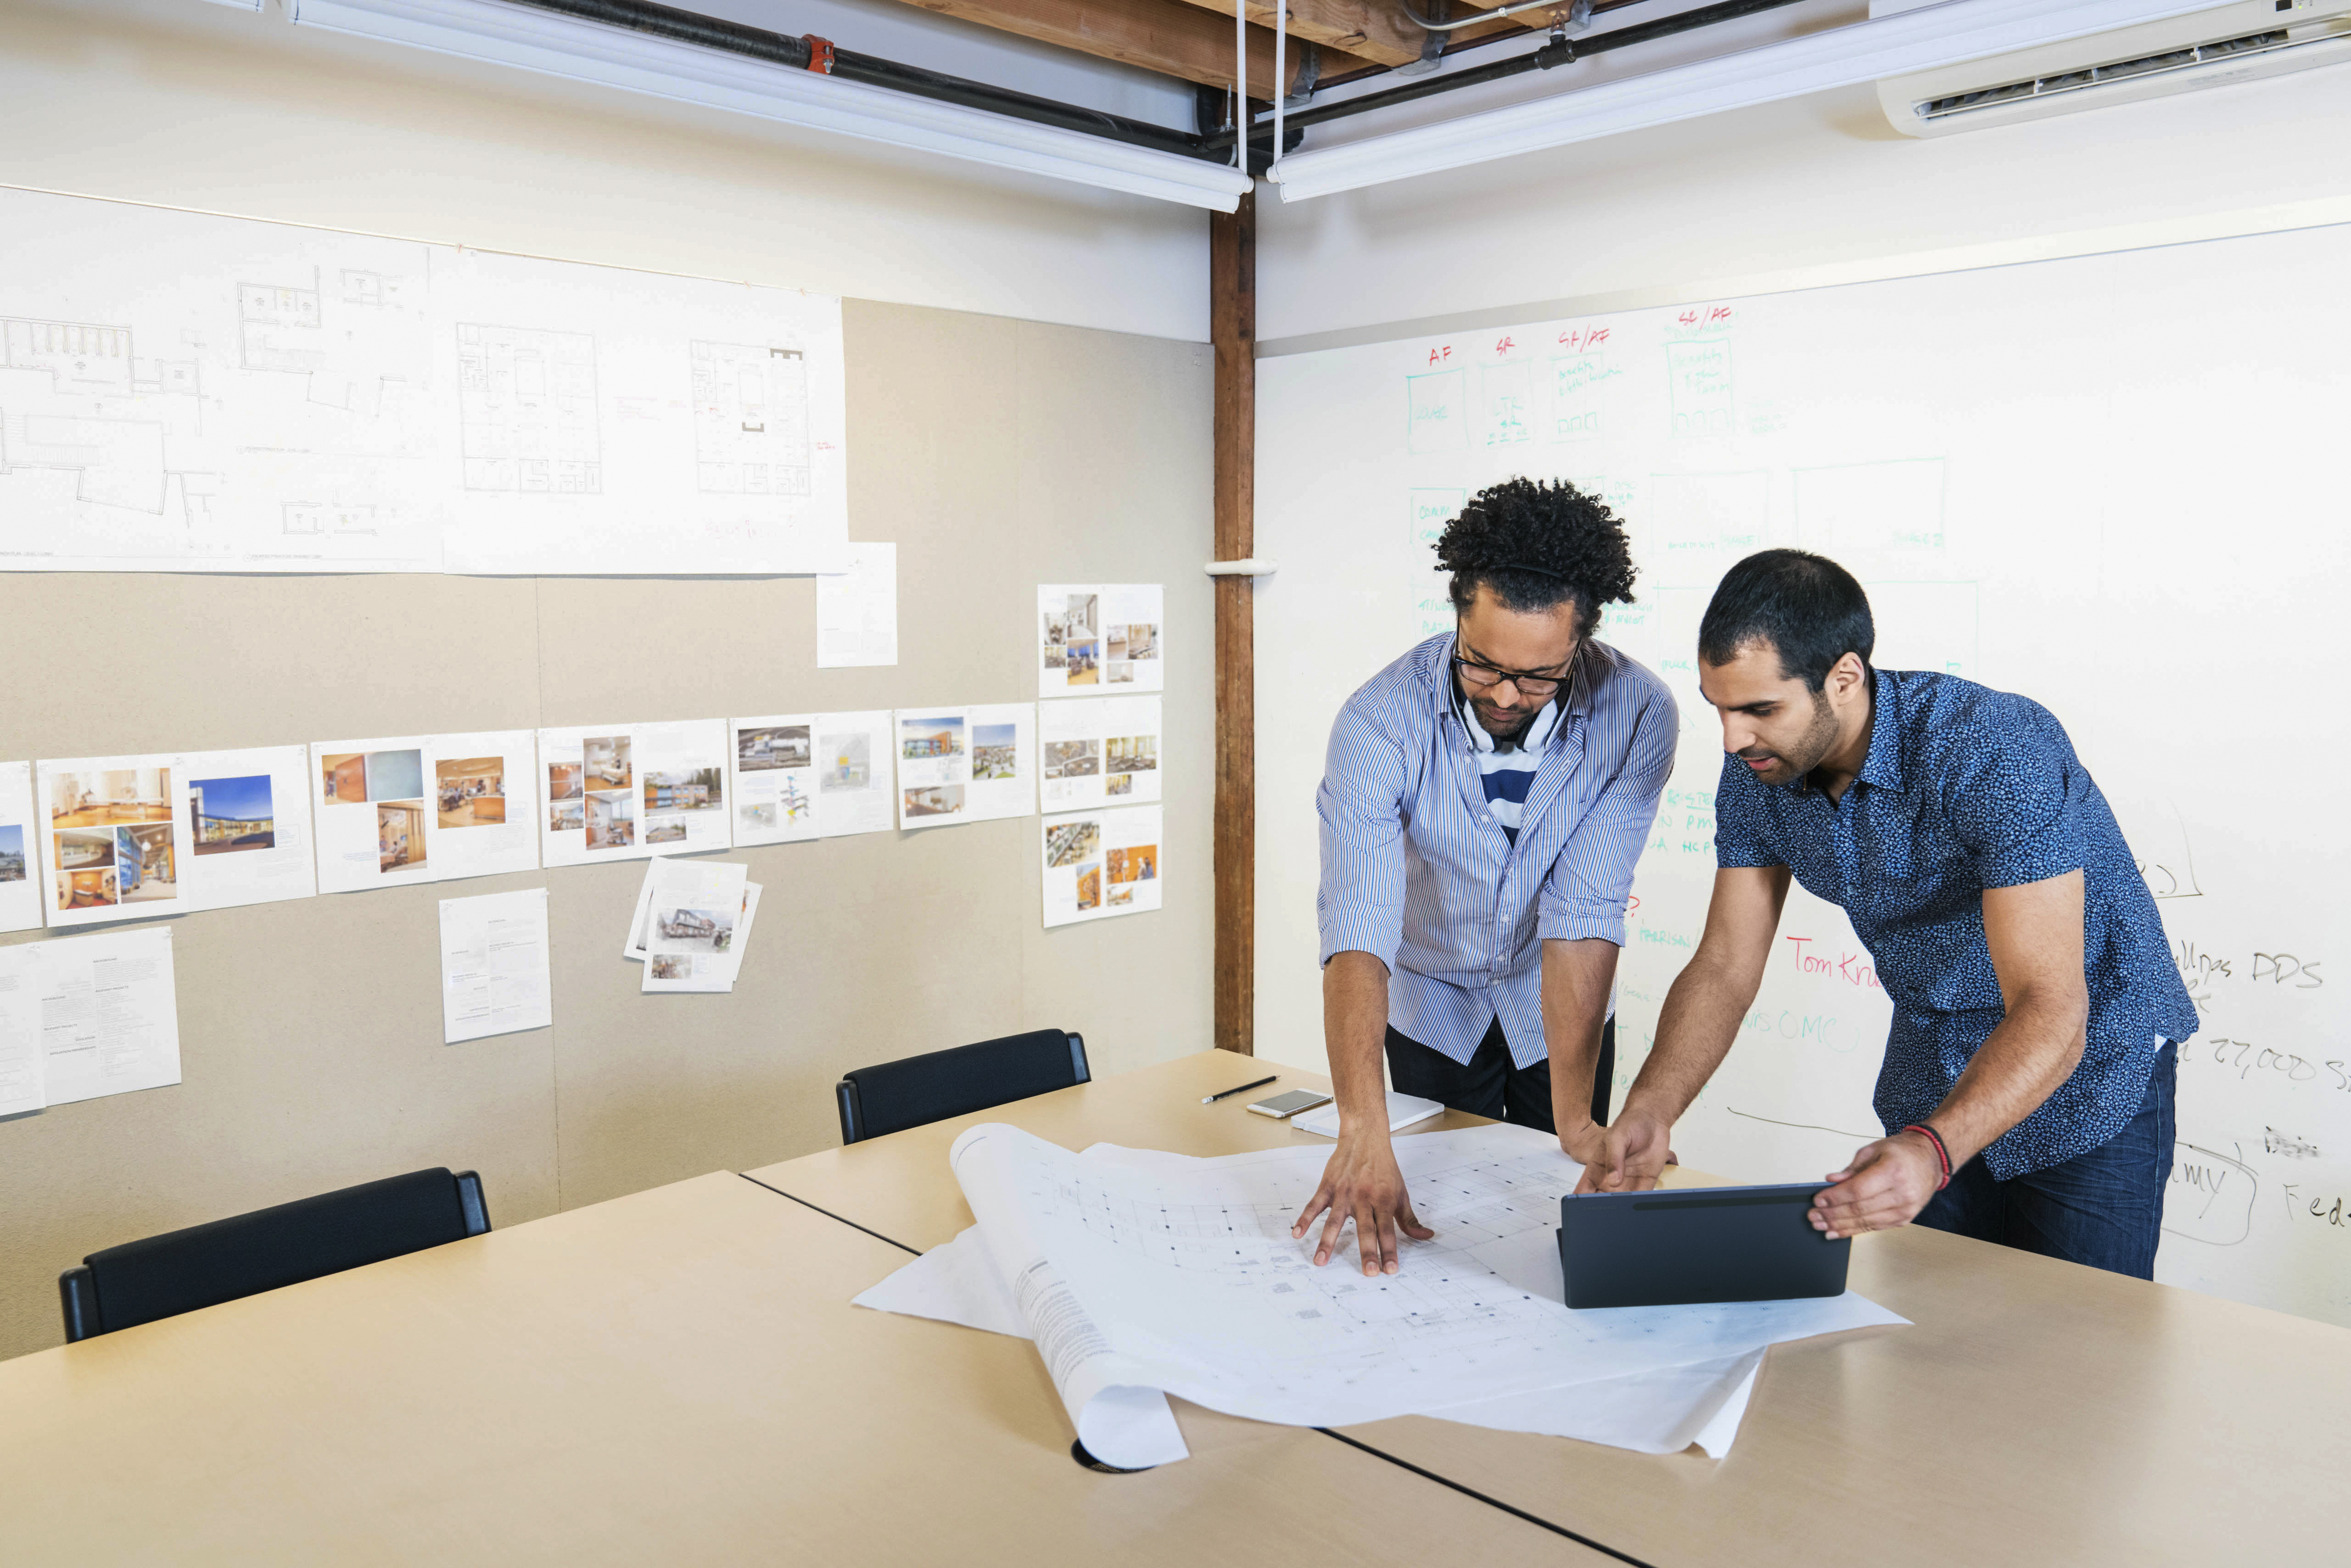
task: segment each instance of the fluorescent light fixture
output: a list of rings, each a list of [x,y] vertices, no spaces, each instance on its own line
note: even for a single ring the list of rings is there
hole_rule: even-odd
[[[1277,178],[1284,201],[1296,201],[2011,52],[2211,9],[2215,0],[1949,0],[1944,4],[1856,23],[1732,54],[1332,148],[1301,152],[1282,161]]]
[[[290,11],[295,23],[891,144],[1229,213],[1252,183],[1231,167],[713,50],[495,0],[294,0]]]

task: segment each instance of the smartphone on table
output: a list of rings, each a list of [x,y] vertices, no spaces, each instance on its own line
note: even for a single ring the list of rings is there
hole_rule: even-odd
[[[1277,1119],[1284,1119],[1331,1102],[1331,1094],[1309,1090],[1293,1090],[1247,1105],[1249,1111]]]

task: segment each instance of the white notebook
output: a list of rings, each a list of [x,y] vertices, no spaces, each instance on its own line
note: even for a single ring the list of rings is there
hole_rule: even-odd
[[[1390,1131],[1394,1132],[1439,1114],[1446,1108],[1439,1102],[1391,1092],[1385,1095]],[[1339,1107],[1335,1103],[1293,1117],[1290,1124],[1294,1128],[1334,1139],[1340,1134]]]

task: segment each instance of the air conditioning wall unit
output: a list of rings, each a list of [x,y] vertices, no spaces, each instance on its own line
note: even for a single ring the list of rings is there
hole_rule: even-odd
[[[2264,78],[2351,60],[2351,0],[2241,0],[2179,17],[1878,81],[1879,99],[1894,128],[1911,136],[1933,137]],[[1869,0],[1869,16],[1875,18],[1913,11],[1944,0]]]

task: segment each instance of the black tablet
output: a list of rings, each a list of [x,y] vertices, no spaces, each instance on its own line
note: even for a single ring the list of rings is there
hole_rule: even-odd
[[[1574,1196],[1562,1198],[1559,1245],[1568,1307],[1587,1308],[1757,1301],[1837,1295],[1844,1291],[1851,1239],[1832,1239],[1813,1228],[1805,1217],[1823,1183],[1780,1186],[1728,1186]]]

